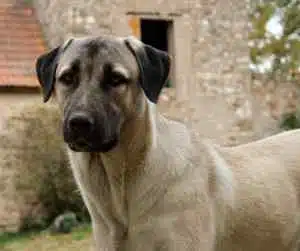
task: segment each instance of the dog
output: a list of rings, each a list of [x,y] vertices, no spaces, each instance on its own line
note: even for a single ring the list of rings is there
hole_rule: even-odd
[[[167,53],[154,48],[133,37],[90,36],[70,39],[60,46],[38,57],[36,63],[37,76],[42,89],[45,103],[53,95],[61,111],[63,128],[63,137],[66,144],[72,170],[82,196],[91,216],[95,250],[100,251],[246,251],[288,251],[297,250],[299,235],[300,151],[300,130],[284,132],[255,142],[233,147],[223,147],[206,140],[197,139],[185,125],[162,116],[156,109],[159,95],[168,77],[171,62]]]

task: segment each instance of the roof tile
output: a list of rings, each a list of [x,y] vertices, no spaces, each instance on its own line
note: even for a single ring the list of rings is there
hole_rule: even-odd
[[[1,0],[0,3],[0,80],[0,86],[31,87],[37,87],[38,85],[35,74],[35,63],[37,56],[41,54],[47,49],[42,34],[40,25],[35,15],[33,8],[15,3],[11,0]]]

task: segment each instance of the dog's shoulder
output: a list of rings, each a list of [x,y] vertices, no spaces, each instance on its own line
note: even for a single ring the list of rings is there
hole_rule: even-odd
[[[183,151],[189,150],[191,148],[192,144],[192,136],[190,131],[185,124],[182,123],[178,121],[173,120],[159,114],[157,120],[157,129],[156,133],[157,133],[156,137],[160,139],[159,141],[162,145],[161,146],[162,148],[166,148],[171,150],[177,148],[181,149]]]

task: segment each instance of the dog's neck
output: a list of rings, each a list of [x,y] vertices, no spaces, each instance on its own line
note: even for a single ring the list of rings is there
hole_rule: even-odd
[[[106,153],[101,153],[101,157],[104,163],[110,166],[114,166],[118,163],[120,166],[115,167],[116,170],[109,170],[114,173],[114,177],[120,175],[120,169],[130,169],[138,166],[145,157],[145,155],[149,148],[155,146],[156,142],[156,129],[156,120],[154,117],[158,116],[157,114],[155,105],[145,99],[142,110],[138,115],[133,118],[129,120],[123,125],[122,130],[120,137],[119,144],[112,150]]]
[[[131,181],[143,167],[144,162],[151,147],[155,147],[157,134],[156,136],[156,118],[153,116],[158,116],[156,110],[155,105],[146,100],[142,111],[138,117],[133,118],[122,127],[122,132],[119,143],[114,149],[106,153],[100,153],[99,157],[100,157],[110,186],[112,205],[115,211],[116,217],[126,225],[127,220],[125,215],[127,215],[127,193],[128,185]]]

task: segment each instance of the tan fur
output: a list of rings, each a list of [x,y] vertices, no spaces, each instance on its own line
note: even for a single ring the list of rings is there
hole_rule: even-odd
[[[112,151],[105,153],[89,153],[68,151],[73,172],[85,202],[91,214],[96,251],[157,251],[161,250],[174,251],[292,251],[296,249],[299,231],[300,153],[300,129],[285,133],[252,143],[236,147],[226,148],[214,145],[207,141],[197,142],[184,125],[167,119],[158,113],[155,106],[143,94],[138,114],[123,125],[120,143]],[[62,88],[56,88],[57,98],[60,105],[65,105]],[[128,103],[133,102],[134,98],[126,98],[126,107],[131,107]]]
[[[144,119],[149,122],[149,129],[138,133],[137,140],[150,138],[153,144],[145,152],[137,148],[131,151],[125,145],[107,156],[70,152],[73,171],[92,215],[96,241],[98,245],[98,250],[118,250],[110,246],[112,242],[120,246],[120,250],[201,250],[232,251],[295,250],[299,227],[298,217],[299,207],[299,190],[300,178],[299,165],[300,161],[296,139],[300,139],[300,131],[298,130],[246,145],[232,148],[218,148],[215,156],[204,148],[198,153],[200,157],[192,156],[194,146],[191,141],[189,133],[185,127],[160,117],[152,109],[148,109]],[[156,117],[150,122],[152,115]],[[137,142],[137,146],[142,142]]]

